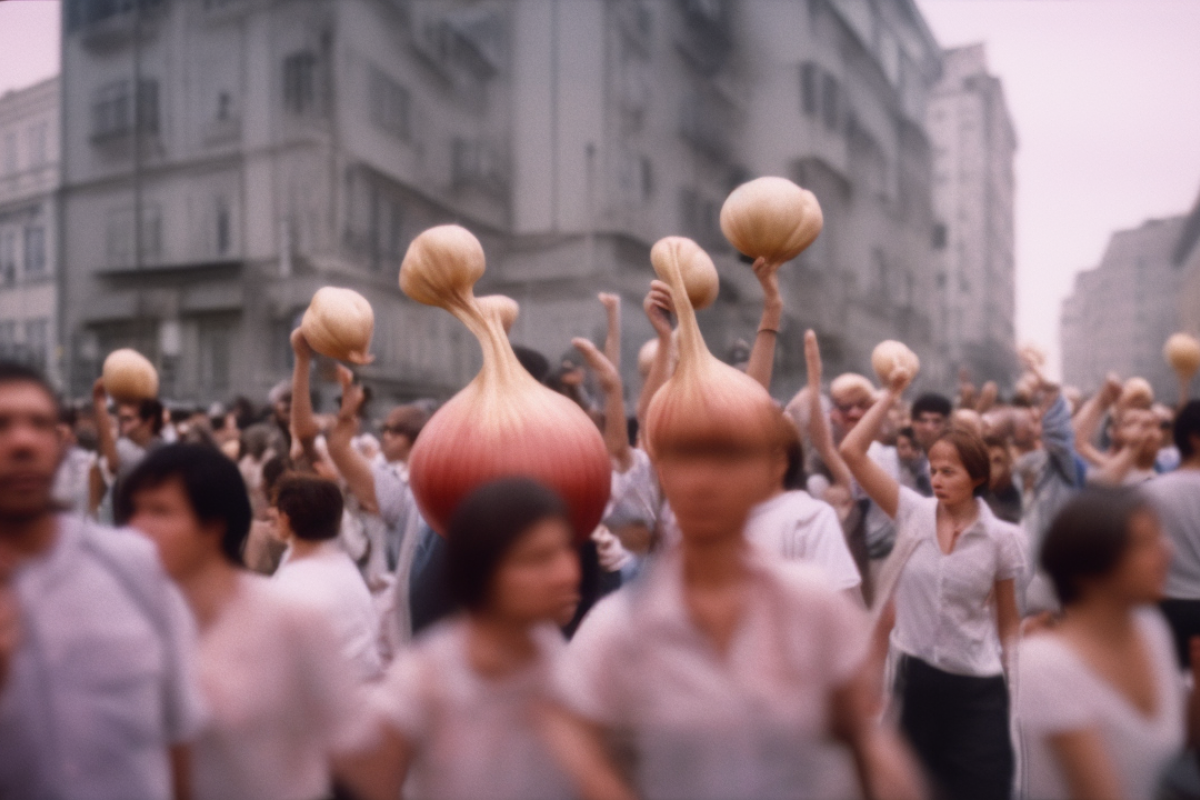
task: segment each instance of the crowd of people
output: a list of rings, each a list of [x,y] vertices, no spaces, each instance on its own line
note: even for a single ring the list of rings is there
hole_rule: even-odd
[[[157,398],[112,403],[99,379],[89,404],[66,404],[34,369],[0,362],[0,798],[222,799],[415,798],[1136,798],[1200,796],[1191,748],[1200,732],[1200,700],[1193,691],[1200,653],[1200,400],[1156,404],[1139,383],[1112,377],[1088,398],[1052,381],[1037,350],[1022,351],[1023,375],[1006,391],[962,377],[955,396],[905,393],[916,376],[898,364],[880,383],[853,372],[824,379],[818,337],[806,334],[808,386],[784,402],[747,403],[742,420],[702,435],[645,426],[650,401],[671,377],[677,357],[671,287],[654,280],[643,305],[657,336],[640,353],[641,386],[630,415],[620,371],[620,301],[601,294],[610,326],[601,346],[579,338],[559,364],[521,347],[517,356],[534,377],[580,404],[602,430],[612,464],[610,501],[597,530],[574,531],[564,497],[519,474],[478,487],[439,534],[423,519],[406,463],[435,404],[401,404],[373,418],[368,393],[345,366],[336,367],[342,395],[335,413],[316,413],[310,383],[315,354],[299,329],[293,335],[294,373],[258,407],[246,400],[205,411],[166,409]],[[782,302],[773,270],[754,267],[766,294],[761,325],[737,365],[769,392]]]

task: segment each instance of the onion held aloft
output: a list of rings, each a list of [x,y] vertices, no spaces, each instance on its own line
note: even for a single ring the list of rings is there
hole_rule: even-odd
[[[871,358],[872,366],[882,385],[886,386],[890,384],[892,375],[897,368],[902,368],[906,370],[910,378],[915,378],[920,368],[920,361],[914,352],[903,343],[895,340],[884,340],[874,348]]]
[[[505,334],[502,321],[507,303],[490,302],[483,308],[473,294],[473,284],[484,271],[482,248],[471,233],[457,226],[440,226],[424,232],[412,242],[401,268],[399,285],[416,301],[444,308],[458,318],[478,338],[483,352],[483,367],[474,379],[431,417],[414,446],[409,461],[411,488],[426,522],[442,535],[459,503],[478,486],[502,477],[525,475],[556,491],[568,505],[576,535],[583,542],[597,526],[608,501],[611,484],[611,467],[605,443],[595,424],[576,403],[538,383],[519,363]]]
[[[708,254],[692,240],[685,237],[670,236],[659,240],[651,249],[650,258],[656,272],[662,280],[667,259],[676,265],[688,298],[693,309],[703,309],[712,304],[718,295],[719,289],[719,278],[716,268]]]
[[[1200,340],[1186,333],[1179,332],[1170,336],[1165,343],[1163,351],[1164,357],[1173,370],[1185,380],[1190,379],[1200,368]]]
[[[725,236],[738,251],[753,258],[763,257],[769,263],[779,265],[795,257],[816,239],[823,227],[823,215],[815,194],[782,177],[763,177],[742,184],[728,196],[720,211],[720,226]]]
[[[1154,392],[1148,381],[1140,377],[1131,377],[1125,383],[1117,403],[1118,407],[1122,409],[1133,408],[1150,409],[1154,401]]]
[[[159,381],[156,369],[150,361],[137,351],[127,348],[112,351],[105,360],[102,371],[103,385],[108,395],[118,402],[137,402],[144,399],[152,399],[158,397]]]
[[[369,352],[374,326],[373,311],[368,301],[359,293],[350,289],[331,287],[323,287],[315,293],[302,319],[301,329],[307,343],[316,352],[333,359],[361,365],[370,363],[375,359]]]

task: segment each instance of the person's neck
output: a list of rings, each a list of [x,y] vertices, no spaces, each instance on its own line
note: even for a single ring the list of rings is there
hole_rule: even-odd
[[[290,560],[294,561],[311,557],[315,555],[322,550],[325,540],[306,540],[292,535],[289,542],[291,549]]]
[[[210,627],[217,619],[236,593],[239,574],[239,570],[217,554],[206,564],[191,575],[178,581],[181,589],[202,631]]]
[[[58,534],[57,520],[55,515],[48,510],[44,513],[30,517],[8,517],[0,516],[0,530],[4,531],[1,541],[18,562],[41,555],[51,549],[57,540]]]
[[[496,677],[509,674],[519,669],[535,657],[536,649],[531,633],[531,627],[526,621],[516,620],[493,613],[481,612],[468,615],[468,658],[473,669],[482,675]]]
[[[1132,607],[1128,602],[1105,593],[1095,592],[1079,602],[1074,603],[1064,610],[1062,628],[1067,631],[1076,631],[1093,639],[1108,643],[1117,643],[1127,641],[1134,629]]]
[[[690,540],[685,536],[681,545],[684,584],[690,588],[720,588],[737,581],[746,573],[745,559],[747,542],[740,534],[700,541]]]
[[[951,521],[957,525],[968,523],[976,517],[978,513],[978,505],[974,496],[961,500],[952,503],[943,501],[940,504],[943,511]]]

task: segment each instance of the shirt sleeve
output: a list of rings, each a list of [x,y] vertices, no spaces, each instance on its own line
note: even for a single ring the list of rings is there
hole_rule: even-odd
[[[814,515],[809,524],[811,528],[807,537],[808,545],[805,549],[804,557],[824,569],[834,588],[840,590],[853,588],[861,584],[861,577],[848,547],[836,513],[831,506],[822,503],[820,508]]]
[[[408,512],[408,497],[407,484],[394,469],[385,464],[376,464],[372,468],[374,478],[376,498],[380,516],[388,526],[397,526]]]
[[[196,670],[197,635],[193,618],[181,594],[171,585],[166,585],[164,601],[164,616],[167,622],[166,638],[163,645],[168,654],[167,662],[169,667],[164,686],[164,709],[167,740],[173,743],[185,742],[195,737],[205,719],[205,710]]]
[[[626,597],[619,593],[602,600],[587,615],[558,662],[555,679],[555,693],[566,707],[592,722],[611,727],[619,724],[621,717],[622,676],[632,667],[620,658],[624,633],[628,633],[630,624]]]
[[[996,580],[1016,579],[1025,573],[1027,562],[1026,545],[1020,529],[1015,526],[1004,524],[999,528],[997,567]]]
[[[1023,640],[1019,647],[1017,692],[1015,705],[1019,724],[1032,735],[1046,735],[1087,728],[1092,724],[1095,714],[1088,701],[1087,693],[1079,691],[1078,668],[1062,643],[1055,641],[1046,633]]]
[[[924,497],[914,490],[905,486],[899,486],[897,513],[895,519],[898,530],[909,527],[915,522],[924,508],[932,503],[936,505],[936,499]]]

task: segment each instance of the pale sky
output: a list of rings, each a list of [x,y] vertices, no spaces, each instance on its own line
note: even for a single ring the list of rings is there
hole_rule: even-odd
[[[1042,343],[1057,363],[1059,308],[1076,271],[1097,265],[1112,231],[1139,225],[1144,219],[1185,213],[1200,192],[1200,0],[916,0],[940,43],[946,47],[984,41],[992,73],[1002,79],[1019,140],[1016,205],[1018,337]],[[5,0],[0,3],[0,93],[56,74],[59,66],[59,2],[55,0]]]

